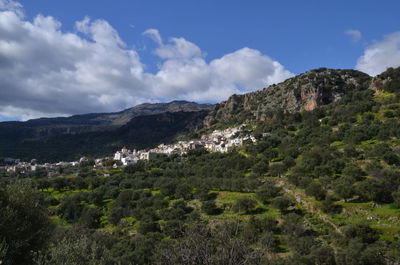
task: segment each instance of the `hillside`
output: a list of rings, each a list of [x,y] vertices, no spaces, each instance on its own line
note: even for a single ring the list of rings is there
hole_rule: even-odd
[[[134,117],[126,124],[117,128],[104,131],[85,132],[72,134],[61,134],[43,139],[31,140],[27,140],[2,146],[1,154],[4,156],[10,156],[28,160],[35,158],[40,161],[51,162],[76,160],[83,156],[99,157],[110,155],[124,146],[128,146],[131,148],[143,149],[151,147],[161,143],[170,141],[179,135],[194,129],[201,124],[204,118],[207,114],[207,111],[198,111],[194,112],[169,112],[152,115]]]
[[[293,111],[278,110],[268,119],[249,119],[245,128],[253,133],[257,141],[227,153],[209,153],[203,149],[190,151],[185,155],[160,156],[123,168],[113,168],[114,160],[108,160],[104,167],[94,167],[88,162],[81,163],[79,167],[61,169],[58,176],[49,178],[44,171],[30,172],[31,182],[9,182],[9,178],[28,177],[17,173],[0,173],[0,237],[0,252],[9,264],[38,264],[37,259],[43,264],[143,264],[166,265],[201,264],[286,265],[395,265],[400,263],[400,69],[391,69],[359,85],[347,86],[345,82],[331,90],[336,97],[324,102],[317,95],[313,98],[318,104],[312,109],[305,109],[307,100],[299,100]],[[169,133],[171,138],[182,128],[192,129],[202,121],[207,112],[178,112],[138,117],[121,127],[118,135],[142,142],[149,138],[133,138],[148,135],[157,140]],[[86,140],[102,137],[89,134]],[[321,86],[318,91],[327,91]]]
[[[142,104],[118,113],[108,113],[77,115],[69,117],[36,119],[23,122],[0,122],[0,157],[11,157],[25,159],[37,158],[43,161],[48,161],[76,159],[80,156],[95,156],[108,155],[125,144],[143,148],[152,146],[162,140],[170,140],[171,136],[187,130],[186,125],[191,124],[202,124],[198,120],[198,115],[203,117],[204,113],[212,109],[214,105],[182,101],[175,101],[168,103]],[[157,128],[153,126],[164,126],[156,118],[168,116],[174,119],[175,113],[182,113],[175,116],[183,119],[172,125],[170,131],[163,127]],[[157,137],[153,137],[157,130],[166,134],[164,136],[159,133]],[[152,133],[147,133],[148,128],[152,128]],[[127,131],[137,132],[137,136]],[[131,126],[137,124],[137,128]]]
[[[320,68],[305,73],[289,79],[279,84],[270,86],[258,91],[241,95],[233,95],[226,101],[219,103],[205,120],[205,124],[209,126],[217,123],[228,124],[241,123],[247,120],[259,120],[264,121],[270,119],[277,112],[281,111],[291,113],[307,110],[312,110],[319,106],[329,104],[336,101],[346,94],[354,89],[367,89],[370,83],[372,78],[361,72],[353,70],[337,70],[324,68]]]

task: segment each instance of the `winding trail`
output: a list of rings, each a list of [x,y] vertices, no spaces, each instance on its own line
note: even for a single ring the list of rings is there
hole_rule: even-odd
[[[329,216],[321,211],[316,205],[306,200],[310,198],[304,192],[296,190],[296,187],[290,184],[285,180],[279,180],[276,185],[282,187],[284,192],[290,196],[295,198],[296,202],[301,204],[307,212],[311,213],[314,217],[316,217],[321,220],[326,224],[333,228],[336,232],[342,234],[342,232],[340,228],[330,220]]]

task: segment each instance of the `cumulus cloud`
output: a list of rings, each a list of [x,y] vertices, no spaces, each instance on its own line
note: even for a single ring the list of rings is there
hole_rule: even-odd
[[[184,39],[185,38],[171,38],[170,44],[165,45],[161,45],[155,52],[156,55],[163,59],[189,59],[193,57],[201,57],[202,53],[199,47],[193,43]]]
[[[357,42],[361,39],[362,35],[362,33],[358,30],[352,29],[350,29],[345,31],[345,34],[349,36],[353,42]]]
[[[251,49],[247,47],[226,55],[219,59],[213,60],[210,64],[211,70],[228,82],[237,84],[240,87],[244,89],[249,89],[260,88],[268,84],[272,84],[277,83],[292,76],[292,73],[284,69],[284,68],[281,64],[262,54],[257,50]]]
[[[158,71],[154,73],[145,72],[145,66],[136,50],[128,48],[115,29],[106,20],[92,20],[87,17],[75,24],[75,32],[63,32],[61,23],[52,17],[39,15],[31,21],[24,18],[22,7],[19,3],[7,0],[0,0],[0,117],[18,117],[25,119],[43,116],[54,116],[93,112],[117,111],[140,103],[178,99],[201,101],[216,101],[223,100],[234,93],[242,93],[264,87],[292,76],[283,66],[269,57],[254,49],[244,48],[207,62],[205,53],[195,44],[183,38],[170,38],[165,43],[157,29],[148,29],[143,34],[151,38],[158,46],[154,52],[161,60]]]
[[[281,64],[273,60],[269,57],[256,50],[248,48],[243,48],[220,58],[212,60],[210,63],[206,62],[204,54],[198,46],[182,38],[171,38],[170,43],[165,45],[161,43],[155,52],[159,57],[165,60],[156,74],[150,77],[150,86],[154,89],[154,93],[164,98],[172,99],[177,94],[183,99],[200,101],[223,100],[235,93],[242,93],[259,89],[272,84],[280,82],[294,75],[285,69]]]
[[[76,24],[77,30],[83,33],[89,40],[80,37],[76,34],[60,32],[61,23],[51,17],[37,16],[33,22],[25,21],[14,12],[9,10],[0,13],[0,78],[1,82],[0,103],[3,109],[12,109],[21,116],[30,116],[36,113],[48,114],[68,114],[88,112],[109,111],[128,106],[147,100],[146,96],[141,91],[145,85],[141,79],[143,69],[136,51],[122,49],[123,43],[116,32],[106,21],[99,20],[91,22],[88,18]],[[8,114],[3,111],[2,115]]]
[[[384,71],[389,67],[396,67],[400,66],[400,32],[396,32],[389,35],[385,36],[383,40],[378,41],[371,45],[366,48],[363,55],[358,59],[356,67],[359,70],[374,76]]]

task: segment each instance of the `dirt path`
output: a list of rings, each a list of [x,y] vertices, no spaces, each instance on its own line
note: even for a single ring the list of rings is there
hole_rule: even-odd
[[[333,228],[336,232],[341,233],[342,233],[338,226],[331,221],[328,215],[324,213],[313,203],[307,201],[306,199],[311,197],[309,197],[301,191],[297,191],[295,186],[292,185],[287,183],[286,181],[281,180],[276,184],[281,187],[282,187],[284,192],[290,196],[294,198],[295,198],[296,202],[301,204],[307,212],[311,213],[314,216],[321,220],[326,224]]]

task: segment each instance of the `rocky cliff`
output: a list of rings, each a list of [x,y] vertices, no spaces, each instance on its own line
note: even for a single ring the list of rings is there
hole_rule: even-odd
[[[306,110],[313,110],[318,106],[328,104],[336,101],[342,97],[348,91],[354,89],[367,89],[371,81],[371,77],[364,73],[353,70],[337,70],[324,68],[320,68],[305,73],[289,79],[279,84],[270,86],[262,90],[242,95],[233,95],[226,101],[219,103],[215,108],[205,119],[204,124],[208,126],[219,122],[226,123],[234,123],[243,122],[250,119],[263,120],[269,119],[276,111],[280,110],[291,113]]]

